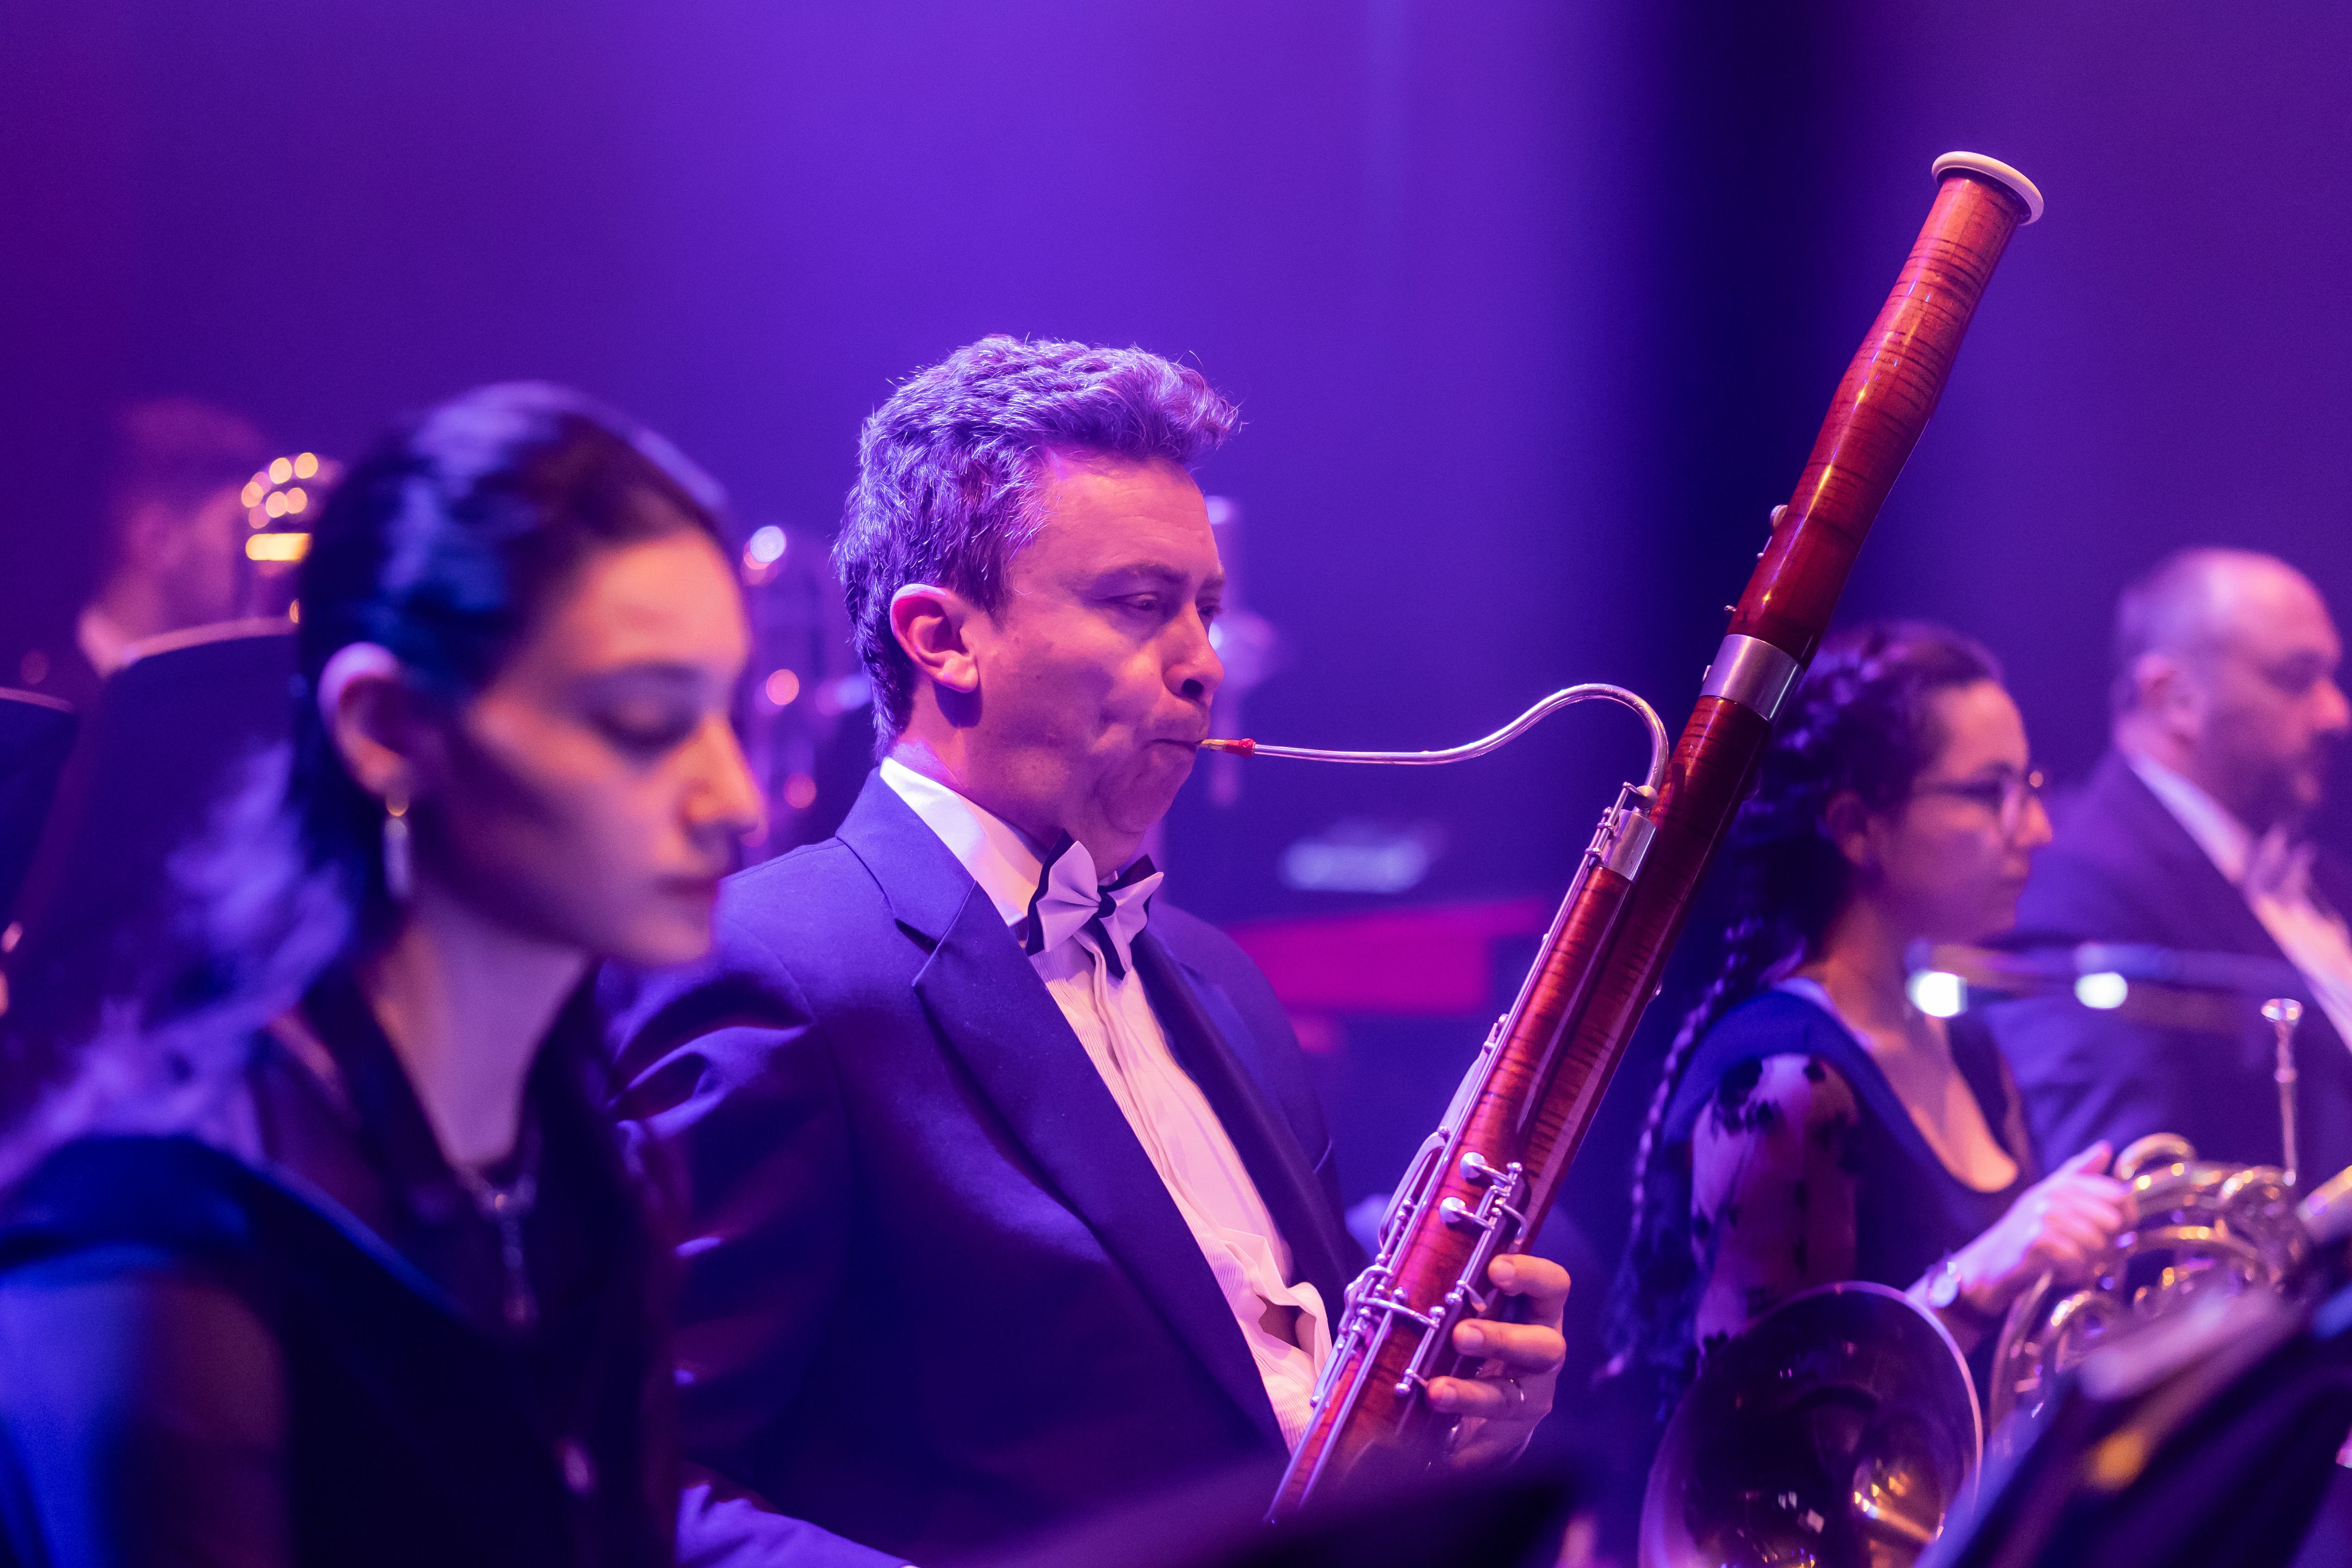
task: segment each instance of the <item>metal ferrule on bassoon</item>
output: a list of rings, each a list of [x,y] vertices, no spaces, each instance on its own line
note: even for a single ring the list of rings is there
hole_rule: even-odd
[[[1769,641],[1733,633],[1724,638],[1702,681],[1701,696],[1736,702],[1769,722],[1775,721],[1780,709],[1797,686],[1804,669],[1800,661]]]

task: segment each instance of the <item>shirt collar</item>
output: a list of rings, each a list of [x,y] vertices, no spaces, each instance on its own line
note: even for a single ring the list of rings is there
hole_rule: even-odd
[[[920,773],[892,758],[885,758],[878,768],[881,778],[941,840],[994,904],[1008,925],[1024,920],[1043,867],[1042,858],[1015,828],[948,786]]]
[[[2207,792],[2182,775],[2142,755],[2127,751],[2122,752],[2127,764],[2195,841],[2223,876],[2233,885],[2242,885],[2253,847],[2253,837],[2248,828]]]

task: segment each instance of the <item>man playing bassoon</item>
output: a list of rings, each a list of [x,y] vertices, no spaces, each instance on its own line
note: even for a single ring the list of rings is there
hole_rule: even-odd
[[[1294,1035],[1264,977],[1226,937],[1165,902],[1142,845],[1190,772],[1223,674],[1210,635],[1223,577],[1202,493],[1187,469],[1231,433],[1237,413],[1198,373],[1143,353],[990,337],[907,381],[867,423],[835,557],[875,697],[883,758],[836,837],[732,878],[721,897],[715,958],[636,998],[622,1056],[628,1110],[677,1147],[692,1190],[680,1316],[685,1451],[711,1479],[690,1495],[684,1558],[759,1557],[772,1508],[907,1559],[938,1560],[1218,1468],[1260,1463],[1269,1484],[1303,1428],[1356,1256],[1339,1220],[1330,1146]],[[1483,1380],[1436,1379],[1429,1396],[1465,1420],[1455,1462],[1489,1465],[1516,1455],[1553,1401],[1567,1276],[1548,1260],[1498,1258],[1493,1282],[1524,1298],[1526,1322],[1463,1324],[1456,1347],[1485,1358]]]

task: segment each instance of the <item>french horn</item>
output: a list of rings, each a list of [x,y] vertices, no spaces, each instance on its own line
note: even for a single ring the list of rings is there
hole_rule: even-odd
[[[2009,1435],[2032,1426],[2055,1393],[2060,1380],[2100,1343],[2139,1325],[2176,1315],[2212,1298],[2297,1289],[2311,1247],[2291,1174],[2275,1166],[2234,1164],[2200,1160],[2188,1141],[2169,1133],[2140,1138],[2117,1155],[2112,1171],[2130,1186],[2137,1214],[2132,1228],[2117,1235],[2086,1281],[2070,1286],[2045,1276],[2017,1298],[2006,1316],[1990,1366],[1987,1411],[1998,1455]]]
[[[2185,1138],[2159,1133],[2129,1144],[2112,1167],[2134,1194],[2137,1217],[2099,1259],[2093,1278],[2070,1287],[2044,1277],[2012,1303],[1992,1353],[1988,1410],[1980,1414],[1965,1361],[1940,1321],[1897,1291],[1853,1281],[1794,1296],[1714,1352],[1670,1422],[1647,1484],[1640,1546],[1641,1568],[1907,1568],[1937,1537],[1955,1506],[1971,1489],[1980,1452],[2003,1461],[2038,1429],[2067,1375],[2097,1351],[2161,1321],[2179,1326],[2255,1292],[2291,1301],[2311,1294],[2315,1253],[2352,1237],[2352,1169],[2302,1198],[2280,1168],[2201,1161]]]

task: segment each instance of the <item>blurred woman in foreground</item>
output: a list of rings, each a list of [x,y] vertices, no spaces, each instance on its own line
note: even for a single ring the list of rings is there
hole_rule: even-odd
[[[2077,1275],[2131,1217],[2127,1188],[2104,1173],[2111,1152],[2095,1144],[2037,1181],[2017,1089],[1988,1030],[1974,1017],[1931,1018],[1908,1000],[1906,952],[1916,942],[1975,943],[2008,929],[2033,853],[2051,839],[2021,720],[1991,658],[1978,644],[1933,626],[1865,626],[1826,640],[1763,761],[1758,790],[1739,812],[1727,859],[1735,891],[1721,970],[1672,1045],[1637,1154],[1633,1235],[1612,1308],[1615,1365],[1645,1364],[1671,1405],[1709,1349],[1781,1300],[1821,1283],[1862,1279],[1905,1289],[1937,1313],[1966,1352],[1988,1339],[2010,1302],[2044,1270]]]
[[[604,1113],[600,1031],[585,986],[593,963],[675,964],[704,952],[718,881],[760,807],[727,719],[748,639],[709,483],[658,438],[557,387],[489,386],[439,406],[360,462],[325,507],[300,575],[294,752],[281,816],[288,876],[248,845],[215,893],[250,926],[236,997],[190,1021],[98,1042],[11,1134],[0,1179],[24,1178],[0,1223],[0,1524],[31,1563],[658,1563],[668,1562],[677,1486],[667,1445],[668,1367],[656,1299],[664,1256]]]

